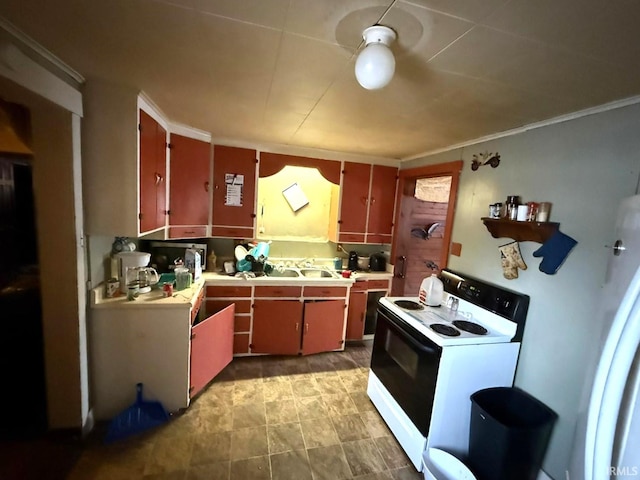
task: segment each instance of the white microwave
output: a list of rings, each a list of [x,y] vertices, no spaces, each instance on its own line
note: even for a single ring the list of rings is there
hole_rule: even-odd
[[[171,242],[155,241],[149,243],[150,255],[151,253],[150,265],[159,273],[172,273],[175,267],[176,263],[180,261],[184,264],[185,258],[186,249],[195,249],[200,253],[200,257],[202,268],[202,272],[206,270],[207,244],[183,242]]]

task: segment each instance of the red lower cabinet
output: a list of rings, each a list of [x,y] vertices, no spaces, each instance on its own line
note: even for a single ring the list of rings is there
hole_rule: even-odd
[[[253,307],[253,326],[251,348],[251,353],[264,353],[288,355],[294,355],[299,353],[301,336],[303,303],[297,300],[256,300]]]
[[[235,306],[231,304],[192,327],[191,342],[190,397],[194,396],[200,391],[219,373],[231,362],[233,355],[234,333],[234,320]]]
[[[344,318],[346,305],[344,301],[340,300],[320,300],[316,301],[306,301],[304,307],[304,328],[302,342],[302,354],[304,355],[340,349],[343,345],[343,340]]]

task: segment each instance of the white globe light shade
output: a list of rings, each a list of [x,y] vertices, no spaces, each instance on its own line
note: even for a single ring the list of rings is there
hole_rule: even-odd
[[[355,71],[356,78],[361,86],[366,89],[373,90],[382,88],[390,82],[394,74],[395,68],[395,59],[390,49],[383,43],[369,43],[361,52],[356,60]]]

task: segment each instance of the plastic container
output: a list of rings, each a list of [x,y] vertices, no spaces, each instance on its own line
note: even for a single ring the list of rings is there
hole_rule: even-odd
[[[175,267],[176,283],[176,290],[180,291],[190,287],[192,282],[192,275],[186,267]]]
[[[419,300],[429,306],[440,306],[443,298],[443,283],[434,272],[433,274],[422,281],[419,291]]]
[[[471,397],[472,404],[470,430],[468,464],[479,480],[536,480],[540,469],[557,414],[541,402],[522,390],[515,387],[494,387],[475,392]]]

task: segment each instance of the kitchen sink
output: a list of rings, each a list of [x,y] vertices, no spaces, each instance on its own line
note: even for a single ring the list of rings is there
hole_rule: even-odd
[[[268,276],[273,277],[281,277],[296,278],[300,276],[300,275],[297,270],[287,268],[283,270],[279,270],[275,269],[271,271],[268,275]]]
[[[326,270],[316,269],[301,269],[300,271],[303,276],[311,278],[336,278],[332,273]]]

